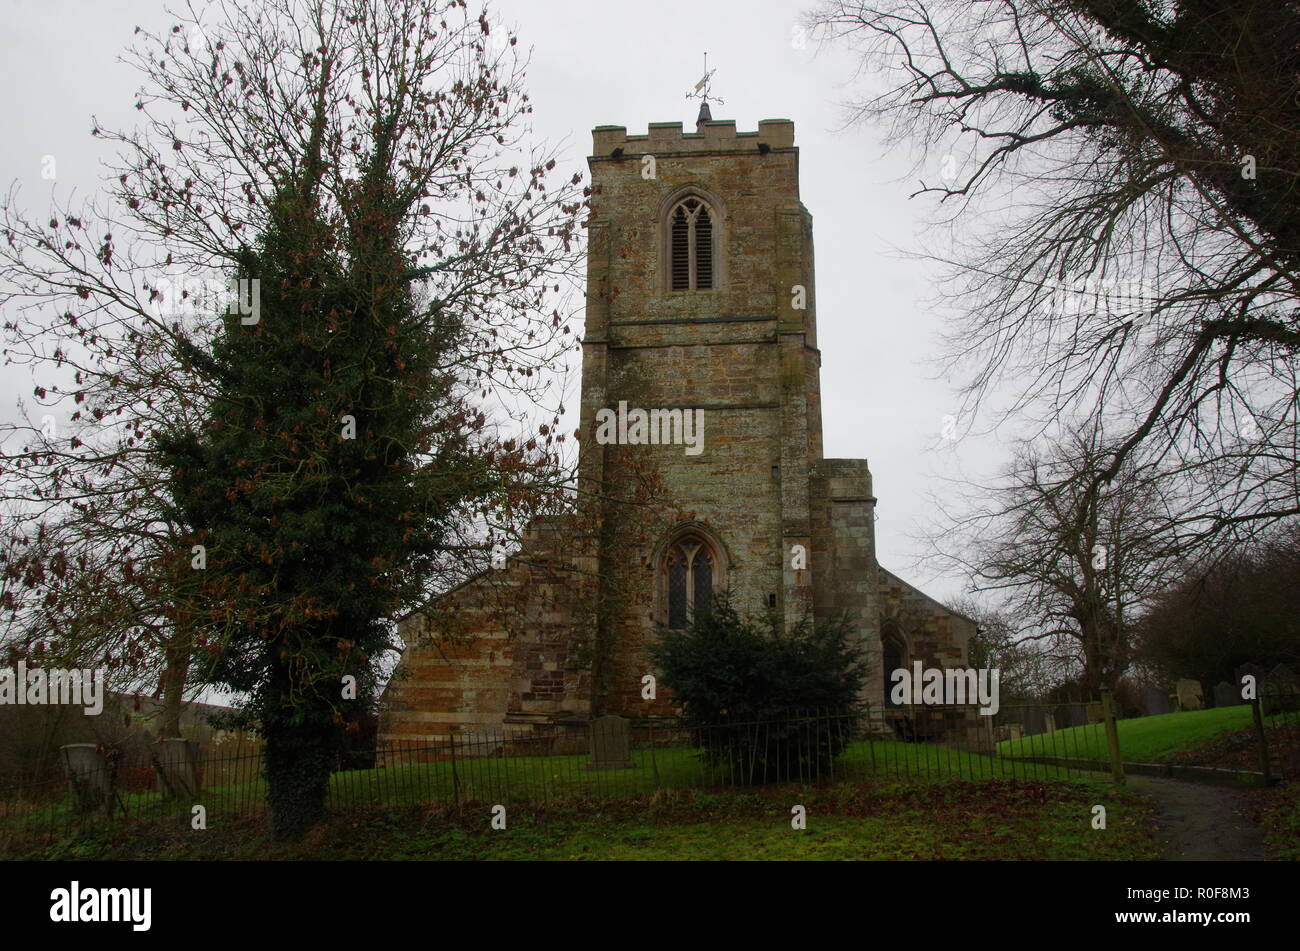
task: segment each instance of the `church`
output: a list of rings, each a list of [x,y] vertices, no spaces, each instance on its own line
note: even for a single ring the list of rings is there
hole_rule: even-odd
[[[757,131],[738,132],[734,121],[712,121],[706,98],[692,132],[679,123],[650,123],[647,134],[630,136],[623,126],[598,126],[593,133],[577,490],[575,511],[533,520],[519,550],[399,625],[406,649],[382,700],[380,742],[412,743],[459,735],[527,734],[614,713],[641,721],[676,715],[671,690],[653,684],[649,650],[662,626],[679,627],[725,588],[741,613],[776,611],[791,625],[809,611],[815,622],[847,614],[872,669],[864,694],[881,729],[888,729],[888,674],[919,661],[927,668],[965,667],[975,626],[878,565],[875,546],[876,499],[867,460],[823,458],[812,218],[801,202],[794,123],[783,119],[759,121]]]

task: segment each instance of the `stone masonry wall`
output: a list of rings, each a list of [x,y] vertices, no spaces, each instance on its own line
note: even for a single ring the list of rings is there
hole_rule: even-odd
[[[737,133],[733,122],[708,122],[698,132],[684,132],[681,123],[652,123],[644,136],[611,125],[594,129],[580,425],[579,487],[594,506],[582,531],[575,518],[539,520],[506,568],[474,579],[400,627],[408,648],[385,698],[380,740],[417,740],[616,713],[636,717],[673,715],[672,693],[661,686],[656,701],[642,700],[642,676],[654,672],[649,655],[662,605],[656,556],[674,532],[686,526],[708,533],[721,546],[727,586],[745,613],[776,605],[791,624],[807,609],[820,621],[846,613],[861,638],[872,669],[864,700],[882,702],[881,618],[906,617],[909,655],[939,667],[965,662],[965,643],[975,628],[876,565],[871,477],[865,459],[823,459],[811,217],[800,201],[793,123],[768,119],[755,132]],[[715,251],[716,290],[672,291],[665,285],[666,211],[692,189],[720,210]],[[596,412],[626,408],[704,410],[703,452],[687,456],[683,445],[597,445]],[[792,564],[796,545],[807,551],[807,567]],[[644,156],[654,157],[654,177],[643,176]]]
[[[590,684],[583,653],[585,584],[573,543],[573,525],[566,519],[538,520],[525,534],[523,548],[500,569],[489,570],[442,597],[431,612],[409,617],[398,628],[407,647],[384,697],[379,742],[422,742],[452,734],[478,734],[501,729],[513,711],[525,721],[584,716],[589,712]]]

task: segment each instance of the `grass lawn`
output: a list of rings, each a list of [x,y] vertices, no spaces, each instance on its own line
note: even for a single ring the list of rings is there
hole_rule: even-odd
[[[1220,735],[1252,726],[1251,707],[1243,705],[1198,711],[1190,711],[1119,720],[1117,724],[1121,757],[1128,762],[1162,762],[1200,746]],[[1001,742],[997,748],[1001,756],[1056,756],[1083,759],[1107,760],[1108,756],[1104,726],[1100,723],[1068,728],[1048,734]],[[1266,725],[1282,722],[1280,716],[1266,717]]]
[[[447,806],[462,802],[519,803],[648,796],[661,789],[735,789],[743,778],[727,771],[708,768],[690,748],[633,750],[634,769],[588,771],[588,755],[485,757],[426,763],[390,763],[382,768],[339,772],[330,777],[330,807],[339,812],[398,806]],[[964,752],[930,745],[875,740],[852,743],[835,762],[827,781],[891,778],[911,781],[1007,779],[1078,780],[1078,776],[1060,768]],[[210,818],[265,810],[265,780],[252,779],[203,789],[193,802],[164,802],[156,792],[123,792],[119,794],[128,816],[134,819],[171,816],[189,818],[193,804],[203,805]],[[66,827],[76,820],[66,799],[23,814],[0,819],[0,830],[30,831]]]
[[[471,798],[499,802],[543,801],[581,797],[622,797],[651,794],[660,788],[694,788],[725,789],[743,785],[743,778],[725,769],[709,769],[690,748],[633,751],[634,769],[588,771],[588,755],[482,758],[457,761],[454,773],[450,762],[410,764],[336,774],[331,783],[332,800],[348,807],[436,803],[449,804]],[[1052,780],[1069,778],[1067,770],[1038,766],[929,745],[876,740],[852,743],[834,763],[827,780],[888,777],[911,780],[1021,778]]]
[[[694,860],[1055,859],[1146,860],[1157,856],[1150,813],[1144,799],[1115,786],[1087,782],[952,781],[940,783],[871,781],[811,787],[788,785],[747,793],[686,790],[627,800],[576,800],[561,804],[508,806],[506,830],[491,830],[488,803],[471,803],[458,808],[398,807],[336,816],[297,846],[279,846],[268,840],[264,821],[246,817],[214,822],[201,833],[167,820],[95,828],[78,837],[24,852],[10,849],[9,856],[45,859],[506,860]],[[1092,807],[1099,802],[1107,807],[1107,829],[1092,829]],[[798,803],[806,808],[807,829],[791,829],[791,807]]]

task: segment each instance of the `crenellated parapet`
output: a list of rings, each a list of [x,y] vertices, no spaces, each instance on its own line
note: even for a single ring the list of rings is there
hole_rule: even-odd
[[[628,155],[704,152],[743,152],[758,151],[762,145],[771,150],[794,149],[794,122],[786,119],[769,119],[759,121],[757,132],[737,132],[735,120],[718,120],[701,123],[701,131],[686,132],[682,122],[649,123],[647,135],[628,135],[626,127],[609,125],[596,127],[593,131],[592,161],[616,157],[613,153],[618,148]]]

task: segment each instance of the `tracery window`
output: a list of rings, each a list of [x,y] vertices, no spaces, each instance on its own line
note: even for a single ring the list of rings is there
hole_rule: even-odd
[[[712,290],[715,285],[715,214],[707,202],[697,196],[689,196],[674,205],[669,215],[670,290]]]
[[[717,568],[715,555],[710,545],[696,535],[687,535],[673,542],[664,554],[662,567],[666,606],[666,623],[671,629],[688,627],[694,617],[709,611],[712,601]]]

